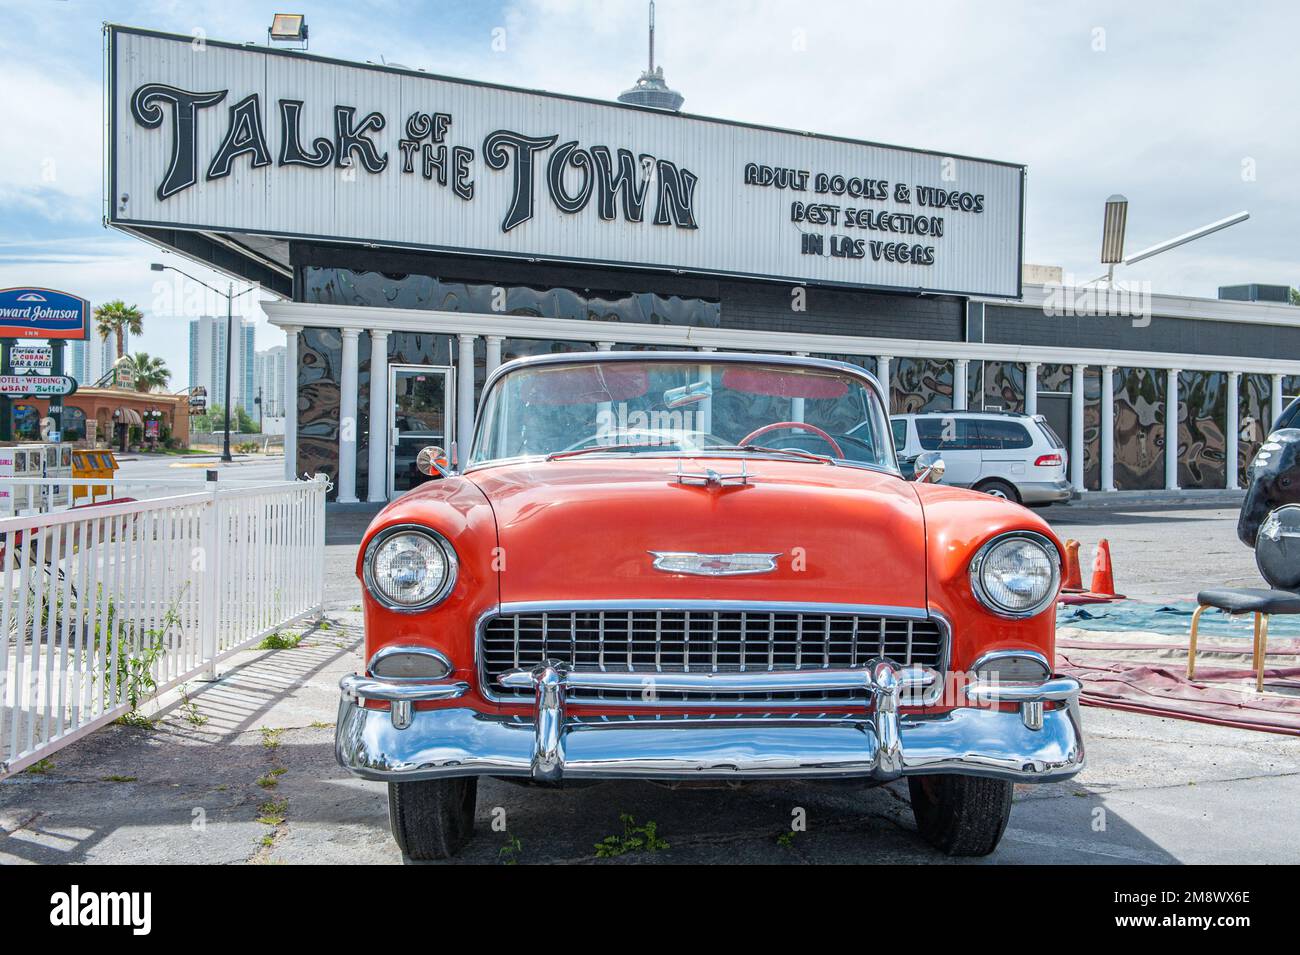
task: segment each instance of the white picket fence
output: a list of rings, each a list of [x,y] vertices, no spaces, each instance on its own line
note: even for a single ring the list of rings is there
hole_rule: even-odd
[[[168,496],[87,506],[0,521],[0,778],[19,771],[62,746],[127,713],[151,697],[215,667],[216,661],[305,616],[319,613],[323,603],[325,480],[237,486],[193,481]],[[71,483],[104,485],[104,480],[75,479]]]

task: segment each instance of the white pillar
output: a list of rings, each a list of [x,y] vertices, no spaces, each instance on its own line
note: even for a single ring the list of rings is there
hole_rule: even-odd
[[[1179,408],[1178,385],[1179,369],[1172,368],[1167,370],[1167,393],[1165,413],[1165,450],[1166,490],[1178,490],[1178,462]]]
[[[1100,444],[1101,491],[1112,491],[1116,489],[1114,483],[1114,377],[1117,367],[1108,365],[1102,368]]]
[[[342,333],[342,350],[340,380],[338,491],[336,500],[340,503],[356,503],[356,471],[358,415],[358,338],[361,330],[353,328],[343,328]]]
[[[613,348],[615,343],[611,341],[598,341],[596,344],[599,351],[611,351]]]
[[[503,336],[490,335],[486,337],[486,353],[485,374],[490,375],[501,363],[502,344],[504,339]]]
[[[1283,410],[1283,377],[1281,373],[1271,375],[1270,418],[1265,427],[1261,429],[1265,434],[1271,433],[1273,424],[1280,416]]]
[[[456,438],[458,467],[463,467],[468,454],[474,419],[474,351],[476,336],[472,334],[460,333],[458,337],[459,347],[457,369],[457,434]]]
[[[1226,470],[1225,488],[1230,489],[1238,488],[1239,422],[1239,382],[1240,372],[1228,372],[1225,431],[1226,453]]]
[[[286,395],[284,414],[285,420],[284,425],[285,433],[284,476],[285,480],[295,480],[297,476],[297,455],[298,379],[299,366],[298,349],[298,336],[302,329],[301,326],[281,326],[286,336],[286,381],[285,385]]]
[[[1084,443],[1083,439],[1084,423],[1084,378],[1085,364],[1074,364],[1072,368],[1070,449],[1070,481],[1074,488],[1080,492],[1084,492]]]
[[[890,368],[892,357],[885,355],[877,357],[877,377],[882,387],[886,415],[892,413],[891,400]]]
[[[1024,408],[1026,415],[1037,415],[1037,395],[1038,389],[1037,382],[1039,362],[1027,362],[1025,366],[1025,387]]]
[[[369,410],[368,483],[368,502],[382,502],[387,499],[388,471],[389,424],[391,400],[388,391],[387,329],[371,329],[370,395]]]
[[[954,360],[954,381],[953,410],[966,410],[968,406],[967,382],[968,364],[968,359],[960,358]]]

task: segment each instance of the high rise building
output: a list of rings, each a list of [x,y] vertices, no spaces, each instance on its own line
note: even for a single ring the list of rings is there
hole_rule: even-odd
[[[80,387],[91,387],[111,370],[116,360],[116,335],[111,335],[104,340],[92,331],[91,339],[84,341],[76,341],[70,342],[65,352],[65,373],[75,379]],[[130,354],[130,339],[129,332],[124,332],[124,354]]]
[[[286,382],[286,346],[280,345],[256,353],[254,364],[255,371],[254,390],[255,395],[260,391],[262,402],[262,413],[264,417],[281,417],[285,414]]]
[[[199,386],[205,387],[209,406],[226,404],[225,377],[226,341],[226,317],[204,316],[190,320],[189,362],[189,381],[191,387]],[[257,394],[254,380],[255,324],[252,320],[239,320],[236,325],[236,342],[232,351],[231,388],[233,395],[232,409],[242,407],[250,416],[255,415],[254,398]]]

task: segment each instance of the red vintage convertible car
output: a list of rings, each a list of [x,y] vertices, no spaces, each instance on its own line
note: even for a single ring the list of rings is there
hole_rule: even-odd
[[[793,778],[907,779],[918,831],[949,854],[985,854],[995,849],[1008,821],[1014,783],[1063,780],[1084,765],[1075,680],[1052,675],[1060,544],[1044,521],[1019,505],[931,482],[943,466],[933,451],[919,462],[914,483],[899,475],[880,384],[858,366],[814,359],[714,353],[619,352],[544,356],[503,364],[485,384],[473,441],[457,474],[440,448],[421,452],[422,470],[436,478],[391,503],[372,521],[356,566],[364,587],[366,672],[343,679],[336,743],[339,762],[362,778],[387,781],[393,835],[409,858],[442,858],[456,853],[472,835],[478,776],[519,777],[543,785],[614,779],[747,781]]]

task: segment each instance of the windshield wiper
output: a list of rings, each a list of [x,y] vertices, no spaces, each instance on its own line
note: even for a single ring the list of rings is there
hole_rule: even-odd
[[[665,444],[646,442],[639,443],[612,445],[594,445],[590,447],[557,451],[551,453],[546,456],[547,461],[573,456],[577,456],[597,452],[616,452],[638,448],[652,448],[664,450],[669,450]]]
[[[754,445],[714,445],[702,447],[702,451],[736,451],[796,456],[800,458],[837,466],[834,458],[796,449],[785,449]]]

